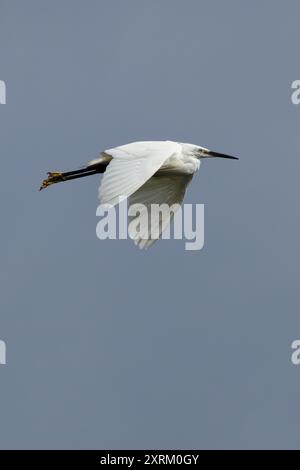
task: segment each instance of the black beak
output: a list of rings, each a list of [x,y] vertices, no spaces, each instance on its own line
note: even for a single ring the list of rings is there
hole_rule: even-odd
[[[207,156],[210,157],[224,158],[229,159],[233,159],[237,160],[240,158],[233,156],[232,156],[225,154],[220,153],[208,150],[210,151],[207,152]]]

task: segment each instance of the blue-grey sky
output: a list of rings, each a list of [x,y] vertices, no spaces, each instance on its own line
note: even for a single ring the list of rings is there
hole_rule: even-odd
[[[0,105],[1,279],[0,339],[7,343],[7,365],[0,365],[0,448],[33,448],[110,448],[299,448],[299,423],[300,366],[292,366],[290,343],[300,337],[299,280],[299,235],[300,107],[291,104],[291,82],[299,78],[299,24],[300,6],[298,1],[182,0],[51,0],[0,0],[0,77],[7,85],[7,105]],[[148,252],[140,251],[129,241],[99,241],[95,235],[98,176],[62,184],[41,193],[36,191],[47,170],[76,168],[97,155],[100,150],[136,140],[163,140],[167,139],[190,142],[241,157],[239,161],[204,161],[189,190],[186,202],[205,203],[205,245],[202,251],[185,252],[183,241],[159,241]]]

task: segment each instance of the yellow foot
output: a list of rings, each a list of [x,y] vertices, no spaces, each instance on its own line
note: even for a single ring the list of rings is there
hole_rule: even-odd
[[[48,176],[47,179],[44,179],[40,188],[39,189],[40,191],[55,183],[60,182],[65,180],[62,173],[60,172],[48,172]]]

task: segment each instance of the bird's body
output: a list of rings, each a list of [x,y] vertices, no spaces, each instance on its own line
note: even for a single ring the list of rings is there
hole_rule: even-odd
[[[157,151],[163,156],[161,157],[167,156],[166,159],[158,169],[156,174],[193,174],[200,168],[200,159],[195,154],[195,150],[200,148],[190,144],[185,144],[168,141],[148,141],[144,142],[136,142],[107,150],[101,153],[98,159],[93,160],[87,165],[93,165],[97,163],[104,163],[108,164],[112,158],[122,157],[128,159],[144,159],[148,156],[149,161]]]
[[[98,158],[91,161],[82,169],[64,173],[57,172],[48,174],[48,178],[44,180],[40,190],[54,183],[99,173],[104,173],[99,190],[100,203],[114,205],[124,197],[129,198],[129,204],[137,203],[146,205],[157,204],[181,204],[188,184],[195,172],[199,169],[201,158],[216,157],[235,159],[237,158],[217,153],[196,145],[169,141],[147,141],[143,142],[135,142],[106,150],[100,154]],[[147,238],[139,238],[136,243],[143,246],[142,240],[149,240],[149,231],[143,235]],[[159,234],[163,231],[164,222]]]
[[[183,147],[181,147],[180,151],[175,154],[170,156],[163,164],[158,171],[158,174],[164,174],[175,175],[173,174],[182,175],[192,175],[199,170],[200,166],[200,159],[189,153],[185,151]]]

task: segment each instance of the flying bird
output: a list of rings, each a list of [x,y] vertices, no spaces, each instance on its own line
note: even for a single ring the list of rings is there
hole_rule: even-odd
[[[66,181],[102,173],[104,174],[99,188],[99,197],[101,204],[117,205],[123,197],[128,198],[129,206],[133,204],[143,204],[146,208],[154,204],[181,205],[188,185],[194,174],[199,168],[202,159],[215,157],[238,160],[237,157],[215,152],[203,147],[196,145],[171,141],[147,141],[143,142],[135,142],[102,151],[99,157],[91,161],[81,169],[67,172],[49,172],[47,177],[42,183],[41,190],[55,183]],[[152,228],[148,226],[135,237],[134,242],[141,248],[147,248],[156,240],[151,238]],[[170,222],[173,214],[161,221],[159,229],[159,236]]]

